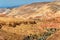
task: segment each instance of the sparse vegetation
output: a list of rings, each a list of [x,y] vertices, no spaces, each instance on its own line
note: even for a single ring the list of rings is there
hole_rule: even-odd
[[[11,10],[9,12],[8,14],[7,13],[3,15],[0,15],[0,36],[5,39],[4,40],[46,40],[46,39],[55,33],[60,30],[60,2],[41,2],[41,3],[33,3],[33,4],[30,4],[22,7],[24,7],[14,8]],[[2,13],[2,10],[1,13]],[[3,11],[4,11],[4,10]],[[4,13],[4,12],[3,13]]]

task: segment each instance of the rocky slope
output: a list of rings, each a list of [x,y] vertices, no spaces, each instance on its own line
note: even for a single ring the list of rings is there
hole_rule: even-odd
[[[53,36],[55,35],[55,33],[59,33],[57,31],[59,31],[60,30],[60,2],[38,2],[38,3],[32,3],[32,4],[25,5],[17,8],[11,8],[11,9],[7,9],[6,7],[5,9],[0,9],[0,28],[1,30],[12,33],[13,35],[14,33],[18,35],[21,35],[21,37],[20,38],[22,37],[22,39],[19,39],[19,40],[50,40],[50,38],[52,38],[51,40],[54,39],[55,37],[53,38]],[[55,40],[58,40],[60,37]],[[53,35],[52,37],[51,35]],[[60,34],[57,34],[60,35]],[[1,34],[2,35],[2,33]],[[15,37],[13,36],[13,37]],[[12,36],[11,36],[12,37]],[[51,37],[50,36],[51,36]],[[19,38],[19,37],[18,37]],[[8,40],[8,39],[7,39]],[[10,39],[11,40],[11,39]],[[14,40],[15,40],[15,39]],[[17,40],[17,39],[16,39]]]

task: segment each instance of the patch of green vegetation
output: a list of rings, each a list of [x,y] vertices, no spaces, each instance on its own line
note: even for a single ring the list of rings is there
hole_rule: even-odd
[[[38,39],[41,40],[45,40],[54,33],[60,29],[53,28],[49,28],[51,29],[45,29],[48,31],[43,33],[43,35]]]
[[[29,35],[31,36],[27,36],[22,40],[38,40],[38,36],[36,35]]]
[[[49,29],[45,29],[48,31],[43,33],[44,34],[36,35],[37,34],[33,35],[27,36],[22,40],[45,40],[54,33],[58,30],[60,30],[55,28],[51,28]]]

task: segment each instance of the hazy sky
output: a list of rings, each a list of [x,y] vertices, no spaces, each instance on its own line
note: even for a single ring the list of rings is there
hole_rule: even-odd
[[[43,2],[52,1],[50,0],[0,0],[0,8],[1,8],[5,7],[3,8],[8,7],[12,7],[15,6],[13,7],[17,6],[27,4],[35,2]]]

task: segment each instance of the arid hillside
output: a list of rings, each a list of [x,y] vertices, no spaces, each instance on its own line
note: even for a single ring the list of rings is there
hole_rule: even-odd
[[[9,39],[8,38],[6,40],[50,40],[51,37],[51,40],[52,40],[56,38],[56,40],[59,40],[60,39],[60,34],[58,34],[58,33],[60,33],[59,31],[60,31],[60,2],[38,2],[38,3],[32,3],[32,4],[24,5],[20,7],[17,7],[17,8],[10,8],[9,10],[8,8],[4,8],[3,9],[2,8],[0,9],[0,30],[3,30],[3,33],[2,33],[2,31],[0,31],[1,32],[1,37],[3,37],[3,39],[2,40],[5,40],[4,38],[5,38],[5,35],[7,35],[7,37],[9,37],[9,35],[11,35],[11,38]],[[57,37],[55,37],[56,35],[59,35],[58,38]],[[16,35],[16,37],[14,35]],[[16,37],[18,37],[17,39]],[[54,35],[54,38],[53,38]],[[7,32],[5,33],[5,32]],[[11,33],[9,34],[9,33]],[[4,34],[6,34],[4,35]],[[13,38],[11,39],[11,38]],[[3,33],[4,33],[4,34]],[[56,33],[57,33],[57,34]],[[7,34],[8,34],[8,35]],[[12,34],[12,35],[11,34]],[[55,35],[56,34],[56,35]],[[4,35],[4,36],[3,35]],[[19,35],[19,36],[18,36]],[[13,37],[12,36],[13,36]],[[16,38],[16,39],[15,38]],[[20,39],[19,39],[20,38]]]

